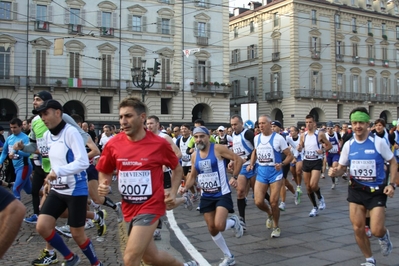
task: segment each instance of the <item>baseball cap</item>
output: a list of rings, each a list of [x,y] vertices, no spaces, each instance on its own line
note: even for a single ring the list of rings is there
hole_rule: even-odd
[[[63,111],[63,107],[62,106],[58,101],[51,99],[50,100],[46,100],[41,106],[31,112],[34,114],[38,114],[50,108],[54,109],[58,109],[62,111]]]
[[[223,126],[219,126],[217,130],[220,131],[224,131],[225,129],[225,127]]]
[[[199,127],[195,127],[194,132],[193,130],[193,135],[194,135],[198,133],[203,133],[209,135],[210,135],[209,131],[205,126],[201,126]]]
[[[328,121],[326,125],[328,127],[332,127],[330,128],[334,127],[334,125],[332,121]]]
[[[34,93],[34,97],[38,97],[44,101],[46,101],[52,99],[53,99],[51,94],[49,92],[45,91],[41,91],[39,92],[35,94]]]
[[[276,127],[282,128],[281,122],[277,120],[275,120],[271,122],[271,125],[278,126]]]

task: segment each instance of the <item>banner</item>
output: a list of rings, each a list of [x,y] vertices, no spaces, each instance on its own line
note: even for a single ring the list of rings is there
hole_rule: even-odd
[[[77,78],[68,78],[68,87],[79,87],[79,89],[82,85],[82,80]]]

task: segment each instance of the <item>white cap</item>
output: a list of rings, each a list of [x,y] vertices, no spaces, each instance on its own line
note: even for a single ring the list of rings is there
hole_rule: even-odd
[[[224,131],[225,129],[225,127],[223,126],[219,126],[217,130],[220,131],[220,130]]]

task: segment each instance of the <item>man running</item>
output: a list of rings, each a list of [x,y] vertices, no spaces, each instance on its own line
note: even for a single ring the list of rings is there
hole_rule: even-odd
[[[297,187],[295,193],[295,203],[296,205],[300,204],[301,200],[302,190],[301,186],[302,182],[302,168],[303,152],[298,152],[297,147],[300,141],[299,129],[296,127],[292,126],[290,129],[290,136],[287,136],[286,140],[290,147],[294,158],[290,164],[290,169],[292,174],[294,178],[294,180],[297,185]]]
[[[370,216],[371,230],[373,235],[379,238],[379,242],[383,256],[388,256],[391,252],[393,247],[390,238],[389,231],[385,226],[385,207],[388,196],[392,198],[396,187],[397,163],[385,139],[369,134],[367,128],[369,124],[370,118],[368,111],[365,108],[362,107],[353,109],[350,115],[350,119],[354,133],[354,137],[344,144],[341,154],[338,166],[330,168],[329,173],[330,176],[339,176],[343,174],[350,165],[350,179],[348,191],[349,213],[355,235],[356,241],[367,262],[361,265],[376,266],[376,261],[373,257],[369,239],[364,231],[365,225],[366,213],[369,209]],[[388,183],[384,169],[384,161],[389,161],[390,165],[391,179]]]
[[[342,140],[341,136],[334,131],[333,124],[330,120],[328,123],[327,121],[327,128],[326,137],[330,143],[331,143],[332,147],[331,149],[327,151],[326,155],[327,163],[328,167],[337,167],[340,156],[340,152],[342,145]],[[337,177],[331,177],[332,183],[331,189],[335,189],[335,187],[338,183],[339,178]]]

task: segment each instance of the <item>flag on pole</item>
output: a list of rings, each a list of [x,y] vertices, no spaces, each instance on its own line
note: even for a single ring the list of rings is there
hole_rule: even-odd
[[[80,88],[82,85],[82,80],[78,78],[68,78],[68,87],[76,87]]]

